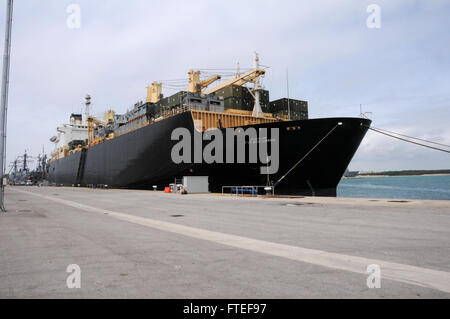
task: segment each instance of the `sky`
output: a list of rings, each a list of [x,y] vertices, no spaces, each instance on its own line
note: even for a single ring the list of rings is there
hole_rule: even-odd
[[[286,69],[289,73],[289,97],[309,101],[309,117],[357,117],[360,113],[360,105],[373,121],[373,126],[450,145],[450,1],[443,0],[367,1],[362,0],[284,1],[215,1],[81,0],[16,0],[14,5],[8,118],[7,165],[25,151],[36,157],[44,149],[48,153],[54,150],[50,138],[55,135],[57,126],[68,122],[71,112],[82,112],[85,94],[92,95],[93,114],[100,114],[110,108],[122,113],[146,96],[146,86],[153,81],[186,78],[189,69],[236,68],[238,61],[243,69],[252,66],[253,52],[258,51],[262,65],[270,66],[263,82],[272,100],[287,96]],[[403,142],[369,131],[349,166],[350,170],[373,171],[412,169],[450,169],[450,155]],[[367,9],[372,3],[380,7],[380,28],[368,28],[366,21],[371,14]],[[80,5],[80,28],[69,28],[67,21],[72,14],[66,11],[71,4]],[[0,34],[2,41],[5,31],[6,0],[0,2]],[[166,96],[176,92],[164,90]]]

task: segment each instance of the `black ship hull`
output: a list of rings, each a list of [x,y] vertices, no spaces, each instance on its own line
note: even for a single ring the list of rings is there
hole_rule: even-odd
[[[279,128],[279,168],[277,172],[268,176],[260,173],[262,163],[226,163],[222,164],[190,163],[174,164],[171,155],[173,146],[179,141],[170,140],[174,128],[186,128],[194,135],[194,122],[190,112],[185,112],[128,133],[58,160],[50,161],[48,168],[48,179],[51,184],[67,186],[106,186],[116,188],[132,188],[149,189],[156,185],[160,189],[174,182],[176,178],[193,175],[209,177],[209,187],[211,192],[222,192],[222,186],[240,186],[245,185],[264,186],[269,182],[276,185],[275,190],[277,194],[292,195],[336,196],[336,188],[347,167],[371,124],[370,120],[358,118],[329,118],[293,121],[244,126],[243,130],[253,126],[257,131],[261,128]]]

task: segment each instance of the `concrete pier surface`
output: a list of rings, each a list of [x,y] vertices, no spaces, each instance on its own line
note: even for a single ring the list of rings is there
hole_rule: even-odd
[[[179,195],[148,191],[44,187],[7,187],[5,195],[7,214],[0,214],[0,298],[450,298],[450,201],[438,201],[325,198],[240,198],[216,195]],[[80,288],[69,289],[67,285],[67,267],[74,264],[80,266]],[[379,282],[381,288],[369,288],[367,279],[372,284]]]

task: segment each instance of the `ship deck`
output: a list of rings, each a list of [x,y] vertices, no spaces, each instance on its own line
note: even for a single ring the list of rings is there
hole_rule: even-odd
[[[6,214],[0,214],[0,298],[24,297],[29,298],[246,298],[390,298],[450,298],[450,293],[450,201],[384,200],[325,198],[241,198],[213,195],[179,195],[148,191],[42,187],[6,187]],[[378,264],[381,268],[381,289],[369,289],[366,284],[368,264]],[[75,263],[81,267],[81,289],[68,289],[66,267]]]

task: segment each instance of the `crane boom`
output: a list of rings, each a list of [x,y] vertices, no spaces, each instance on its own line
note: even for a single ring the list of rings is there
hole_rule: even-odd
[[[206,94],[210,94],[215,92],[230,85],[241,86],[245,84],[254,80],[254,79],[259,77],[265,74],[266,71],[262,69],[256,68],[246,73],[234,78],[227,81],[211,89],[204,92],[202,93]]]
[[[221,79],[221,76],[219,75],[215,75],[211,77],[201,82],[200,81],[200,85],[201,89],[203,89],[207,87],[211,84]]]
[[[203,81],[200,81],[200,71],[196,71],[190,70],[188,74],[189,78],[189,86],[187,90],[185,91],[195,93],[201,93],[202,90],[207,87],[214,82],[221,79],[221,75],[215,75]]]

